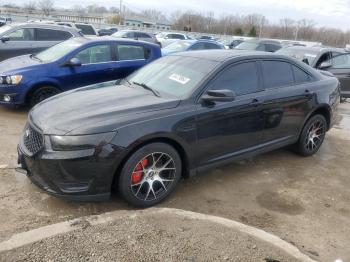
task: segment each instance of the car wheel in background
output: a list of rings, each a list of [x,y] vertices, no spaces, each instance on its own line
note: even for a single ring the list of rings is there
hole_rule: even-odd
[[[296,149],[297,153],[303,156],[310,156],[314,154],[318,151],[322,144],[324,140],[327,128],[327,124],[326,120],[324,116],[318,114],[313,116],[308,120],[304,126],[301,134],[299,140],[296,145]]]
[[[60,91],[58,88],[50,86],[45,86],[37,89],[33,92],[30,98],[30,107],[32,107],[46,99],[60,93]]]
[[[160,202],[172,193],[181,178],[182,166],[181,158],[176,150],[170,145],[163,143],[153,143],[144,146],[131,155],[124,165],[119,176],[118,186],[119,192],[123,199],[133,206],[142,207],[150,207]]]
[[[340,101],[340,103],[345,103],[347,99],[346,97],[341,96]]]

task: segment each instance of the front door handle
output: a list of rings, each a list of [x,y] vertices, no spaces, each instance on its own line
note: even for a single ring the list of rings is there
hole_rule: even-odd
[[[255,107],[259,106],[263,104],[263,102],[258,99],[254,98],[256,99],[253,99],[251,103],[250,104],[250,105]]]

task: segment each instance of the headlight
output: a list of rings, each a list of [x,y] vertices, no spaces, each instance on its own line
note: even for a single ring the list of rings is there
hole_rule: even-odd
[[[14,75],[10,76],[6,76],[4,83],[7,84],[12,85],[16,85],[20,83],[23,77],[21,76],[23,75]]]
[[[99,146],[103,146],[111,142],[114,137],[116,134],[116,132],[111,132],[109,133],[104,133],[91,135],[73,136],[50,136],[51,144],[53,150],[60,151],[71,151],[78,150],[91,149]]]

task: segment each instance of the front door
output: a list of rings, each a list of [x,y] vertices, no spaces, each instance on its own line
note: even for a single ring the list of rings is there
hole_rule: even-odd
[[[0,61],[17,56],[28,54],[32,54],[35,49],[34,29],[28,28],[23,28],[21,29],[17,29],[3,36],[8,38],[8,41],[3,41],[5,42],[0,41]]]
[[[82,64],[81,66],[66,66],[60,67],[60,72],[57,73],[59,80],[63,83],[62,86],[66,91],[73,88],[81,87],[97,83],[109,81],[117,79],[116,72],[119,66],[118,62],[113,58],[113,53],[110,44],[101,44],[88,47],[78,52],[74,57],[79,58]]]
[[[350,54],[341,54],[339,55],[334,57],[327,61],[325,62],[332,66],[322,70],[326,70],[332,73],[339,79],[341,86],[341,92],[343,97],[350,97]]]
[[[261,81],[259,80],[258,67],[256,62],[245,62],[233,65],[221,72],[209,85],[207,90],[230,89],[236,94],[236,99],[232,102],[216,102],[210,105],[201,103],[198,103],[197,110],[197,139],[196,156],[199,166],[213,163],[222,160],[228,159],[239,154],[248,152],[260,144],[264,125],[262,113],[262,102],[261,100],[263,92],[260,86]]]

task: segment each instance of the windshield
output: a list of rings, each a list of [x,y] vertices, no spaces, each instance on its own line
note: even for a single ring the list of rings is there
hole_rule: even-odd
[[[145,85],[163,95],[163,94],[183,98],[189,96],[197,86],[200,81],[208,75],[214,69],[218,62],[207,60],[190,57],[174,56],[169,56],[157,60],[142,68],[138,71],[127,78],[125,82],[134,83],[140,83]]]
[[[313,50],[301,50],[290,48],[283,48],[285,49],[281,49],[275,53],[278,54],[285,55],[296,58],[297,60],[302,61],[307,58],[309,66],[310,65],[313,64],[314,61],[318,54],[318,52]]]
[[[0,34],[2,34],[6,32],[7,31],[12,28],[12,27],[8,25],[3,25],[5,26],[0,27]]]
[[[174,52],[178,52],[187,50],[187,49],[192,43],[193,42],[182,41],[178,41],[176,42],[175,42],[165,47],[164,50]]]
[[[249,50],[256,50],[258,48],[259,44],[258,42],[243,42],[235,47],[238,49]]]
[[[79,47],[84,43],[80,42],[75,39],[71,39],[66,41],[65,41],[54,46],[44,51],[37,54],[36,57],[44,62],[49,62],[57,60],[61,58],[73,50]]]

